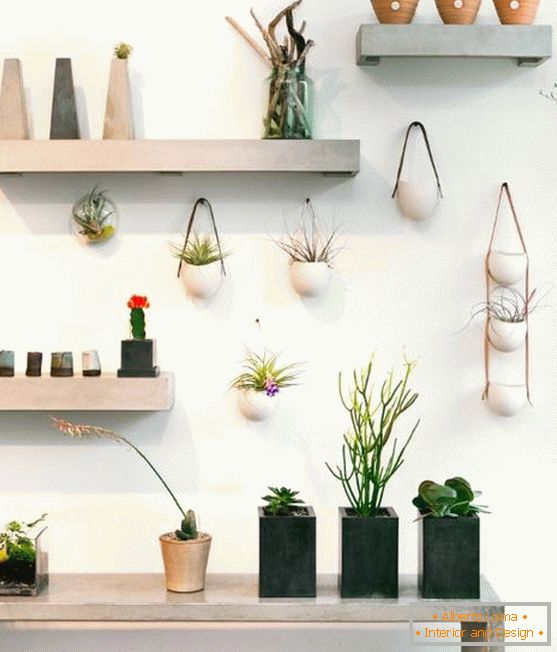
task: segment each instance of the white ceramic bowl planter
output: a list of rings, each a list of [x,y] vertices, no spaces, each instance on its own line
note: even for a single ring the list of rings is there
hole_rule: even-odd
[[[316,297],[323,294],[326,290],[330,282],[331,274],[331,268],[326,262],[300,262],[296,261],[291,263],[290,268],[290,278],[293,287],[298,294],[304,297]]]
[[[516,385],[490,382],[489,386],[488,399],[488,403],[493,412],[501,416],[508,417],[515,416],[523,409],[526,404],[528,399],[526,385],[522,384]]]
[[[241,412],[246,419],[255,422],[259,422],[264,421],[271,417],[277,407],[279,396],[270,396],[264,391],[257,391],[250,389],[248,390],[238,390],[239,407]]]
[[[184,263],[181,268],[181,278],[189,294],[198,299],[208,299],[215,295],[222,283],[223,277],[221,260],[205,265],[193,265]]]
[[[509,253],[501,251],[493,250],[489,253],[488,262],[489,273],[493,280],[500,285],[508,287],[522,281],[525,277],[528,263],[527,253]]]
[[[518,322],[507,322],[494,318],[489,319],[488,335],[489,341],[494,348],[502,352],[510,352],[515,351],[521,347],[525,342],[527,331],[527,325],[526,321]]]

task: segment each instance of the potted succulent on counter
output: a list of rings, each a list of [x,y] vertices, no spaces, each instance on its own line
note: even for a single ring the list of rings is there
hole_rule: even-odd
[[[127,303],[130,313],[129,323],[132,338],[121,341],[121,367],[117,373],[118,377],[157,377],[160,372],[159,368],[156,364],[156,340],[146,338],[146,329],[145,310],[151,307],[147,297],[133,294]]]
[[[96,185],[90,192],[79,198],[72,208],[72,222],[74,229],[77,234],[84,242],[92,244],[104,242],[111,238],[116,232],[116,227],[117,213],[116,208],[112,201],[106,196],[106,191],[98,189]]]
[[[465,478],[455,477],[445,481],[443,485],[428,480],[421,483],[413,503],[419,510],[419,587],[423,598],[452,599],[480,599],[480,520],[478,516],[480,512],[488,513],[484,506],[475,505],[471,502],[482,493],[474,492]]]
[[[197,592],[204,589],[208,559],[212,538],[209,534],[198,531],[195,514],[192,510],[185,511],[182,507],[174,493],[159,472],[142,451],[127,438],[120,434],[105,428],[88,425],[77,425],[66,420],[53,417],[53,425],[64,434],[75,439],[80,439],[91,437],[106,439],[122,444],[135,451],[154,473],[170,496],[177,508],[181,519],[179,528],[171,532],[162,534],[159,538],[165,570],[167,590],[175,592],[184,593]]]
[[[275,410],[281,389],[294,385],[301,372],[297,363],[286,365],[278,365],[279,355],[270,353],[266,351],[261,355],[247,351],[243,364],[244,371],[231,382],[231,388],[238,390],[240,412],[250,421],[262,421],[268,418]]]
[[[316,597],[316,520],[313,508],[304,504],[298,497],[299,492],[283,487],[269,487],[270,493],[262,498],[267,504],[259,508],[259,597]]]
[[[16,521],[9,522],[0,533],[0,595],[36,596],[48,583],[48,557],[44,545],[44,535],[47,528],[41,525],[47,517],[44,513],[40,518],[30,523],[23,523]]]
[[[340,557],[340,597],[352,598],[357,597],[398,598],[398,516],[392,507],[383,507],[385,487],[403,463],[404,454],[419,424],[415,424],[404,444],[397,450],[397,438],[391,443],[399,418],[417,401],[418,395],[408,387],[415,363],[406,361],[404,373],[398,380],[392,370],[382,384],[379,396],[375,398],[372,377],[374,362],[373,357],[367,367],[353,375],[353,385],[347,397],[343,393],[342,380],[339,375],[339,385],[342,403],[349,414],[352,427],[344,436],[342,451],[342,463],[334,468],[327,464],[331,473],[342,485],[350,506],[339,508],[341,552]]]

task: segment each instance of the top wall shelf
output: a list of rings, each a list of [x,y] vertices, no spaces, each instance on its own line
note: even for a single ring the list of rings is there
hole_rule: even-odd
[[[359,172],[360,158],[360,140],[34,140],[0,140],[0,174],[45,173],[124,173],[149,172],[172,173],[197,172],[264,172],[317,173],[335,175],[353,176]]]
[[[367,24],[360,27],[357,37],[357,63],[361,66],[377,66],[384,57],[402,58],[447,57],[494,59],[516,59],[519,66],[538,66],[552,56],[552,27],[548,25],[452,25],[430,24],[389,25],[383,24]]]

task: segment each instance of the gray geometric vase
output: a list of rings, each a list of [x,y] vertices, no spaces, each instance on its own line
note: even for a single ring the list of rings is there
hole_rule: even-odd
[[[73,79],[71,59],[67,58],[56,58],[50,134],[50,139],[80,139]]]

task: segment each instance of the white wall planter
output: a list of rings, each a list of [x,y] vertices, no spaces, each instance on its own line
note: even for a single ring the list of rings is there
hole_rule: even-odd
[[[403,216],[416,221],[422,221],[428,219],[434,215],[440,203],[440,196],[436,186],[418,184],[400,179],[395,197],[398,206]]]
[[[489,273],[493,280],[500,285],[507,287],[520,282],[525,278],[528,262],[527,256],[524,252],[516,253],[509,253],[497,250],[493,250],[489,253],[488,262]]]
[[[527,392],[527,388],[525,384],[516,385],[490,382],[489,386],[488,397],[488,403],[492,411],[500,416],[509,417],[517,415],[523,409],[526,404],[528,399]]]
[[[326,290],[330,282],[331,274],[331,268],[324,262],[293,262],[290,266],[290,278],[293,287],[298,294],[305,297],[315,297],[323,294]]]
[[[239,390],[238,393],[239,408],[244,417],[250,421],[259,422],[266,420],[272,416],[277,406],[279,400],[277,396],[269,397],[265,391],[245,390]]]
[[[527,331],[527,325],[526,321],[518,322],[507,322],[494,318],[489,319],[488,334],[489,341],[494,348],[502,352],[510,352],[515,351],[521,347],[525,342]]]
[[[216,261],[207,265],[199,265],[199,266],[183,263],[181,269],[181,278],[189,294],[198,299],[208,299],[215,295],[222,283],[223,278],[221,261]]]

